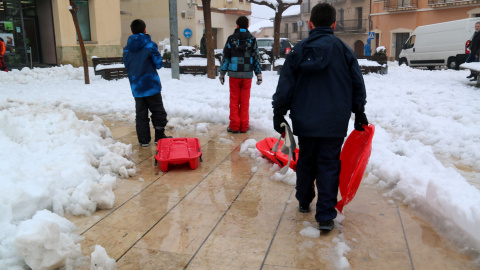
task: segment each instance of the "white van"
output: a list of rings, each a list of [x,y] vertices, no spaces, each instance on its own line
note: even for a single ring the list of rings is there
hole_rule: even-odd
[[[446,66],[451,69],[458,69],[460,64],[464,63],[469,53],[466,49],[467,45],[475,31],[475,23],[480,21],[480,17],[464,19],[422,26],[417,27],[405,43],[399,56],[399,64],[406,64],[413,67],[426,67],[432,70],[436,66]]]

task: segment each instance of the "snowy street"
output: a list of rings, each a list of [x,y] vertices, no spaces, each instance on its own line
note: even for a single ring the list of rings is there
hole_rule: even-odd
[[[106,81],[90,72],[91,85],[84,85],[82,68],[58,67],[0,73],[1,88],[0,95],[0,180],[0,269],[29,269],[25,263],[39,265],[42,257],[57,261],[58,265],[85,265],[85,254],[94,258],[93,247],[97,259],[105,264],[112,263],[110,257],[116,260],[124,253],[114,255],[94,245],[91,238],[83,235],[92,246],[86,249],[79,234],[89,229],[71,221],[88,220],[89,224],[120,206],[117,196],[124,191],[123,203],[135,194],[125,186],[133,185],[141,191],[148,186],[162,188],[162,178],[174,194],[165,193],[158,203],[168,220],[159,222],[176,222],[175,207],[192,199],[197,203],[209,200],[195,188],[206,185],[210,171],[220,174],[211,166],[219,166],[226,176],[215,176],[215,183],[240,179],[248,192],[249,182],[262,186],[265,194],[257,193],[261,206],[246,205],[244,211],[232,197],[222,198],[231,203],[235,212],[221,211],[210,206],[205,209],[209,216],[226,215],[221,219],[214,244],[205,240],[205,246],[230,243],[225,239],[243,231],[240,227],[222,228],[224,224],[240,224],[258,210],[258,215],[276,215],[270,207],[276,193],[288,196],[294,190],[295,176],[291,170],[281,179],[275,173],[279,168],[265,161],[255,148],[255,143],[263,138],[278,135],[273,131],[271,101],[278,79],[276,72],[264,72],[262,86],[252,85],[250,104],[250,131],[245,134],[232,135],[226,132],[229,101],[228,82],[223,85],[204,76],[181,75],[181,80],[172,80],[169,68],[159,70],[165,107],[169,117],[168,132],[175,137],[200,137],[207,157],[197,170],[190,171],[183,169],[162,174],[153,170],[154,147],[143,149],[139,147],[134,131],[135,107],[128,80]],[[389,258],[380,256],[362,242],[370,233],[358,231],[354,238],[350,233],[361,227],[379,208],[379,204],[408,215],[405,221],[415,223],[416,215],[427,222],[430,230],[458,246],[452,251],[470,255],[468,261],[480,264],[480,89],[467,79],[468,71],[414,69],[389,62],[388,75],[369,74],[364,76],[367,92],[366,116],[376,127],[372,153],[360,191],[337,221],[339,231],[329,238],[325,249],[334,248],[339,253],[331,258],[336,269],[362,269],[360,250],[365,250],[372,264]],[[248,237],[258,240],[260,250],[270,246],[259,231],[266,233],[290,216],[290,234],[295,234],[296,244],[310,251],[316,240],[313,215],[302,220],[295,216],[297,201],[292,197],[279,202],[279,215],[266,223],[260,222]],[[266,256],[262,264],[296,268],[303,268],[282,260],[277,246],[277,259]],[[192,242],[194,247],[183,247],[182,253],[202,255],[202,243]],[[192,193],[183,190],[175,177],[176,173],[186,181],[185,189],[191,188]],[[257,259],[236,266],[257,269]],[[62,243],[52,250],[45,243],[57,238]],[[192,225],[206,240],[209,236],[201,225]],[[238,201],[244,203],[241,186],[229,187],[240,195]],[[371,207],[369,215],[355,216],[364,206]],[[239,242],[240,253],[248,251],[248,243]],[[206,265],[192,257],[188,262],[201,267]],[[292,247],[284,247],[293,253],[306,252]],[[418,263],[416,269],[422,269],[420,261],[410,258],[411,264]],[[379,195],[370,201],[365,195],[370,193]],[[136,248],[149,246],[143,239]],[[229,165],[224,165],[220,159],[232,159]],[[150,229],[138,229],[139,237]],[[386,222],[383,227],[388,232],[391,224]],[[211,231],[217,226],[206,221]],[[172,254],[181,252],[170,246]],[[262,181],[269,181],[268,188],[262,185]],[[348,131],[353,130],[353,117]],[[178,212],[180,216],[192,213]],[[172,237],[177,233],[171,228]]]

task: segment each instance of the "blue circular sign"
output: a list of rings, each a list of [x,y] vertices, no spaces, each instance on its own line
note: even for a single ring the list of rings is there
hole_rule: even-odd
[[[188,28],[186,28],[183,33],[186,38],[190,38],[192,35],[192,30]]]

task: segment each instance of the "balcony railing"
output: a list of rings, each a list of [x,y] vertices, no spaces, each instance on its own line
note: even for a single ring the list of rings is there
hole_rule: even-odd
[[[428,6],[433,6],[433,7],[437,6],[441,6],[458,5],[463,5],[467,4],[478,3],[478,1],[476,0],[429,0],[428,2]]]
[[[384,10],[391,11],[396,11],[413,9],[417,9],[418,7],[418,0],[384,0]]]
[[[359,20],[357,19],[355,20],[341,20],[337,21],[337,25],[335,29],[335,32],[339,32],[358,33],[362,33],[367,31],[368,24],[367,23],[367,19],[363,19]]]

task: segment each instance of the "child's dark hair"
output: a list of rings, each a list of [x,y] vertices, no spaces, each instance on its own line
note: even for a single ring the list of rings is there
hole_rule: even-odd
[[[144,31],[146,27],[146,25],[144,21],[140,19],[136,19],[134,20],[133,20],[130,26],[132,33],[135,34],[144,33]]]
[[[319,3],[313,7],[311,13],[310,20],[316,28],[317,27],[322,27],[326,26],[328,27],[332,25],[336,20],[336,12],[335,8],[331,5],[327,3]]]
[[[245,16],[241,16],[236,20],[236,24],[240,27],[239,28],[247,29],[249,24],[249,21],[247,17]]]
[[[4,42],[3,38],[0,37],[0,41]]]

